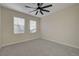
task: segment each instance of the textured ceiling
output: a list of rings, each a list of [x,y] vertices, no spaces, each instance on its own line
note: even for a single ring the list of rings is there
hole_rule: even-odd
[[[45,9],[50,10],[50,12],[49,13],[45,12],[44,13],[43,11],[44,15],[41,15],[39,12],[38,15],[35,15],[36,12],[29,13],[31,12],[29,11],[33,11],[34,9],[24,7],[27,5],[33,7],[37,7],[37,4],[35,3],[4,3],[0,4],[0,5],[14,10],[28,14],[33,16],[40,17],[46,16],[58,11],[62,10],[63,9],[71,6],[75,4],[73,3],[52,3],[53,6]],[[44,5],[43,6],[51,4],[49,3],[44,3]]]

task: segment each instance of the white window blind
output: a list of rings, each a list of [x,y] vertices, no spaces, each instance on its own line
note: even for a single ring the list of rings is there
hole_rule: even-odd
[[[37,30],[37,26],[36,21],[32,20],[30,20],[30,31],[31,33],[35,33]]]
[[[24,18],[16,17],[14,17],[14,32],[15,34],[20,33],[24,33],[24,27],[25,23]]]

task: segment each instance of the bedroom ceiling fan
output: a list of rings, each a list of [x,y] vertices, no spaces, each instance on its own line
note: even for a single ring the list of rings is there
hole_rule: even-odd
[[[45,14],[42,12],[49,12],[51,11],[44,9],[47,8],[52,7],[52,4],[44,6],[43,7],[43,3],[37,3],[37,7],[36,8],[28,6],[24,6],[27,8],[31,8],[35,10],[31,11],[31,12],[35,12],[36,11],[35,15],[38,15],[36,14],[41,13],[43,15]]]

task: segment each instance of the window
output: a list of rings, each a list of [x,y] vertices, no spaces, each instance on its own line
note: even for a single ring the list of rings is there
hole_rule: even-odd
[[[31,33],[35,33],[36,31],[36,21],[32,20],[30,20],[30,31]]]
[[[24,33],[24,24],[25,26],[24,18],[16,17],[14,17],[14,33],[16,34],[20,33]]]

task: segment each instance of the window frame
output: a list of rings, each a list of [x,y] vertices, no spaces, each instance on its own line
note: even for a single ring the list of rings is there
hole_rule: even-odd
[[[25,18],[24,17],[20,17],[14,16],[13,19],[13,33],[16,34],[24,34],[25,32]],[[16,33],[15,30],[16,32],[15,27],[17,24],[15,24],[15,18],[20,19],[22,19],[24,24],[23,25],[23,31],[21,32],[17,31]],[[20,23],[19,25],[21,26]]]
[[[37,21],[35,20],[29,20],[29,31],[32,35],[33,34],[37,32]],[[30,28],[31,24],[30,25],[30,21],[35,21],[36,23],[35,28],[36,26],[35,31],[36,32],[32,32]]]

